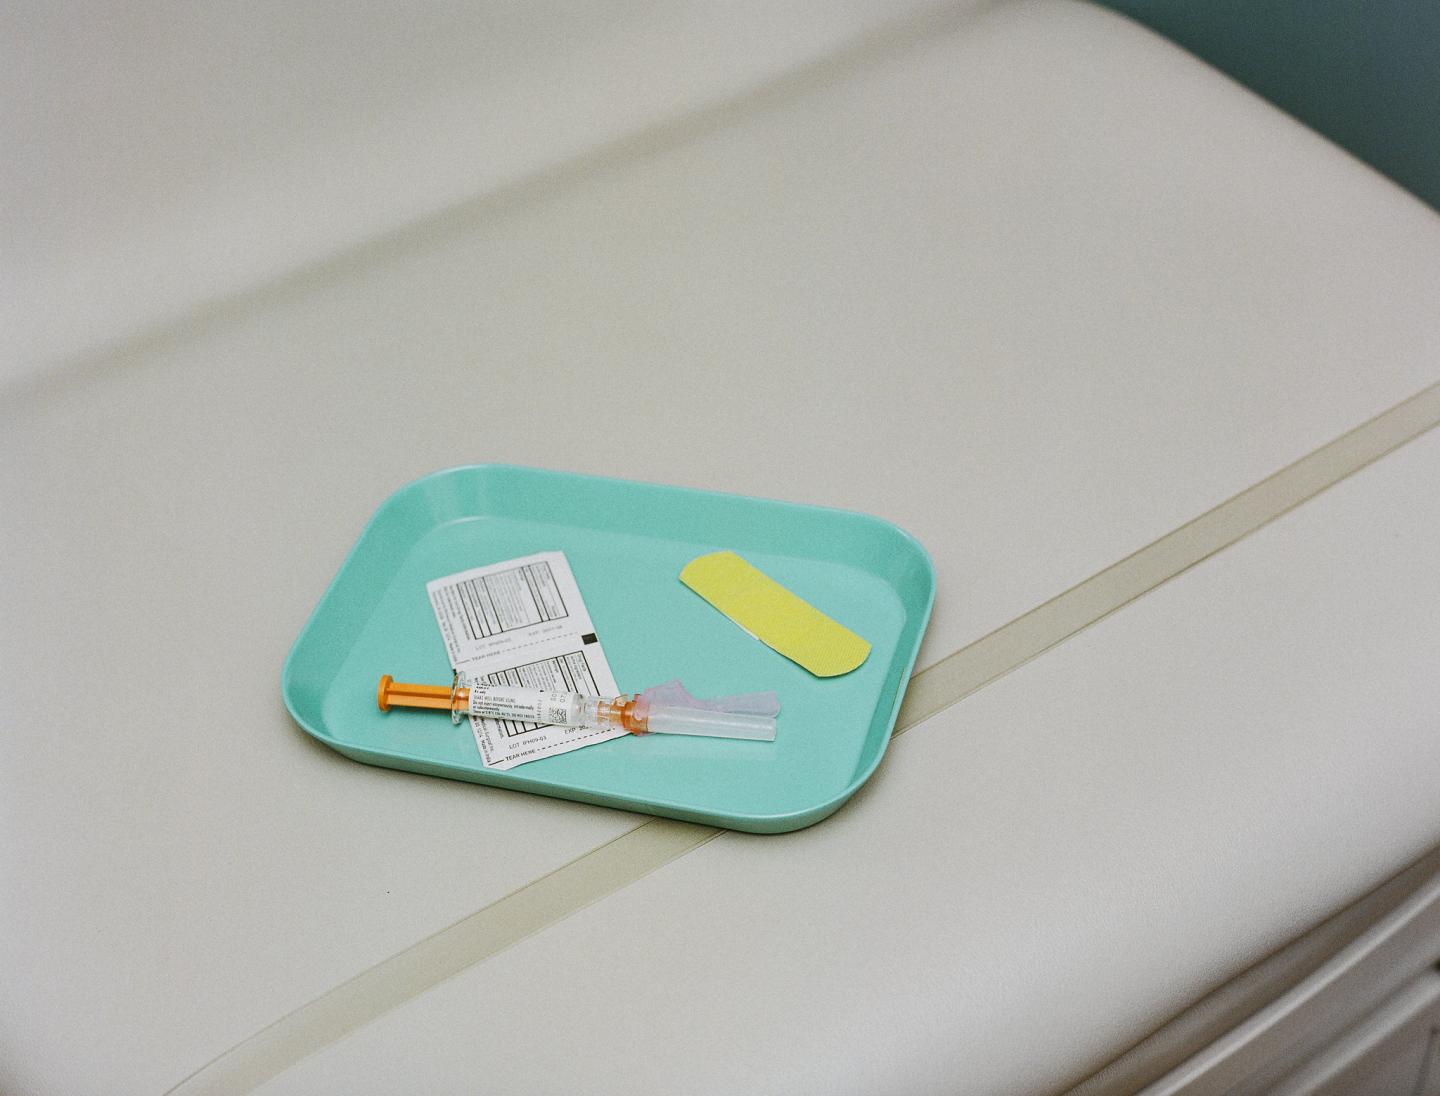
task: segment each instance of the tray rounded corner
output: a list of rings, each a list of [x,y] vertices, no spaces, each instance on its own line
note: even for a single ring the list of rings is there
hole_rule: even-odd
[[[304,628],[284,661],[280,676],[280,686],[281,698],[293,721],[309,736],[333,748],[337,747],[337,740],[324,729],[323,721],[315,714],[310,712],[300,696],[302,691],[296,683],[295,668],[297,653],[301,651],[309,625]]]

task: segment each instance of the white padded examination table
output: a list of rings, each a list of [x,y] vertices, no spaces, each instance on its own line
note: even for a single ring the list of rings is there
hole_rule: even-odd
[[[277,694],[281,659],[369,513],[395,486],[440,467],[496,459],[863,509],[911,530],[933,554],[940,590],[919,666],[929,667],[1440,381],[1440,217],[1315,135],[1160,39],[1088,5],[1035,1],[932,21],[763,92],[433,220],[9,394],[0,410],[0,973],[0,1090],[6,1093],[313,1092],[1039,1092],[1073,1085],[1223,982],[1440,844],[1437,630],[1440,434],[1423,435],[1105,619],[905,732],[872,784],[829,822],[784,838],[720,837],[444,981],[417,975],[408,1001],[372,1022],[281,1050],[251,1037],[426,938],[634,829],[642,817],[363,767],[322,749],[291,724]],[[222,679],[238,700],[229,712],[124,702],[142,684]],[[542,440],[524,418],[456,413],[542,403],[583,425]],[[76,686],[108,701],[80,711]],[[597,439],[586,417],[622,422]]]

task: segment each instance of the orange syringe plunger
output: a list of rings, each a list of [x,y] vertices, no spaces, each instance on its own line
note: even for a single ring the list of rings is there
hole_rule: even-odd
[[[469,689],[458,685],[451,687],[395,682],[388,673],[380,678],[377,694],[377,702],[381,711],[388,711],[392,705],[445,710],[454,710],[457,706],[462,709],[469,703]]]
[[[635,734],[660,733],[773,741],[777,730],[774,714],[707,709],[681,703],[652,702],[646,695],[623,694],[612,698],[467,681],[457,672],[451,687],[396,682],[388,675],[381,677],[377,691],[377,704],[385,712],[393,706],[448,710],[456,724],[465,715],[540,724],[610,728]]]

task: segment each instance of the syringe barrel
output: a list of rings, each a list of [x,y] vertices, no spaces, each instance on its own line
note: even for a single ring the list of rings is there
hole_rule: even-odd
[[[585,704],[587,698],[575,693],[495,685],[481,682],[474,682],[469,685],[467,712],[471,715],[495,719],[569,726],[583,725]]]

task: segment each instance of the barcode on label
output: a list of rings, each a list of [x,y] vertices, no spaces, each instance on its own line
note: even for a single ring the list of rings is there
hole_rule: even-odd
[[[436,589],[433,596],[451,619],[457,621],[464,634],[472,641],[568,616],[568,610],[548,562],[542,561],[459,581]]]
[[[493,685],[571,692],[597,696],[601,691],[584,652],[576,651],[564,655],[532,662],[493,674],[483,675],[478,679]],[[507,720],[486,719],[488,722],[500,728],[505,735],[512,738],[549,725]]]

